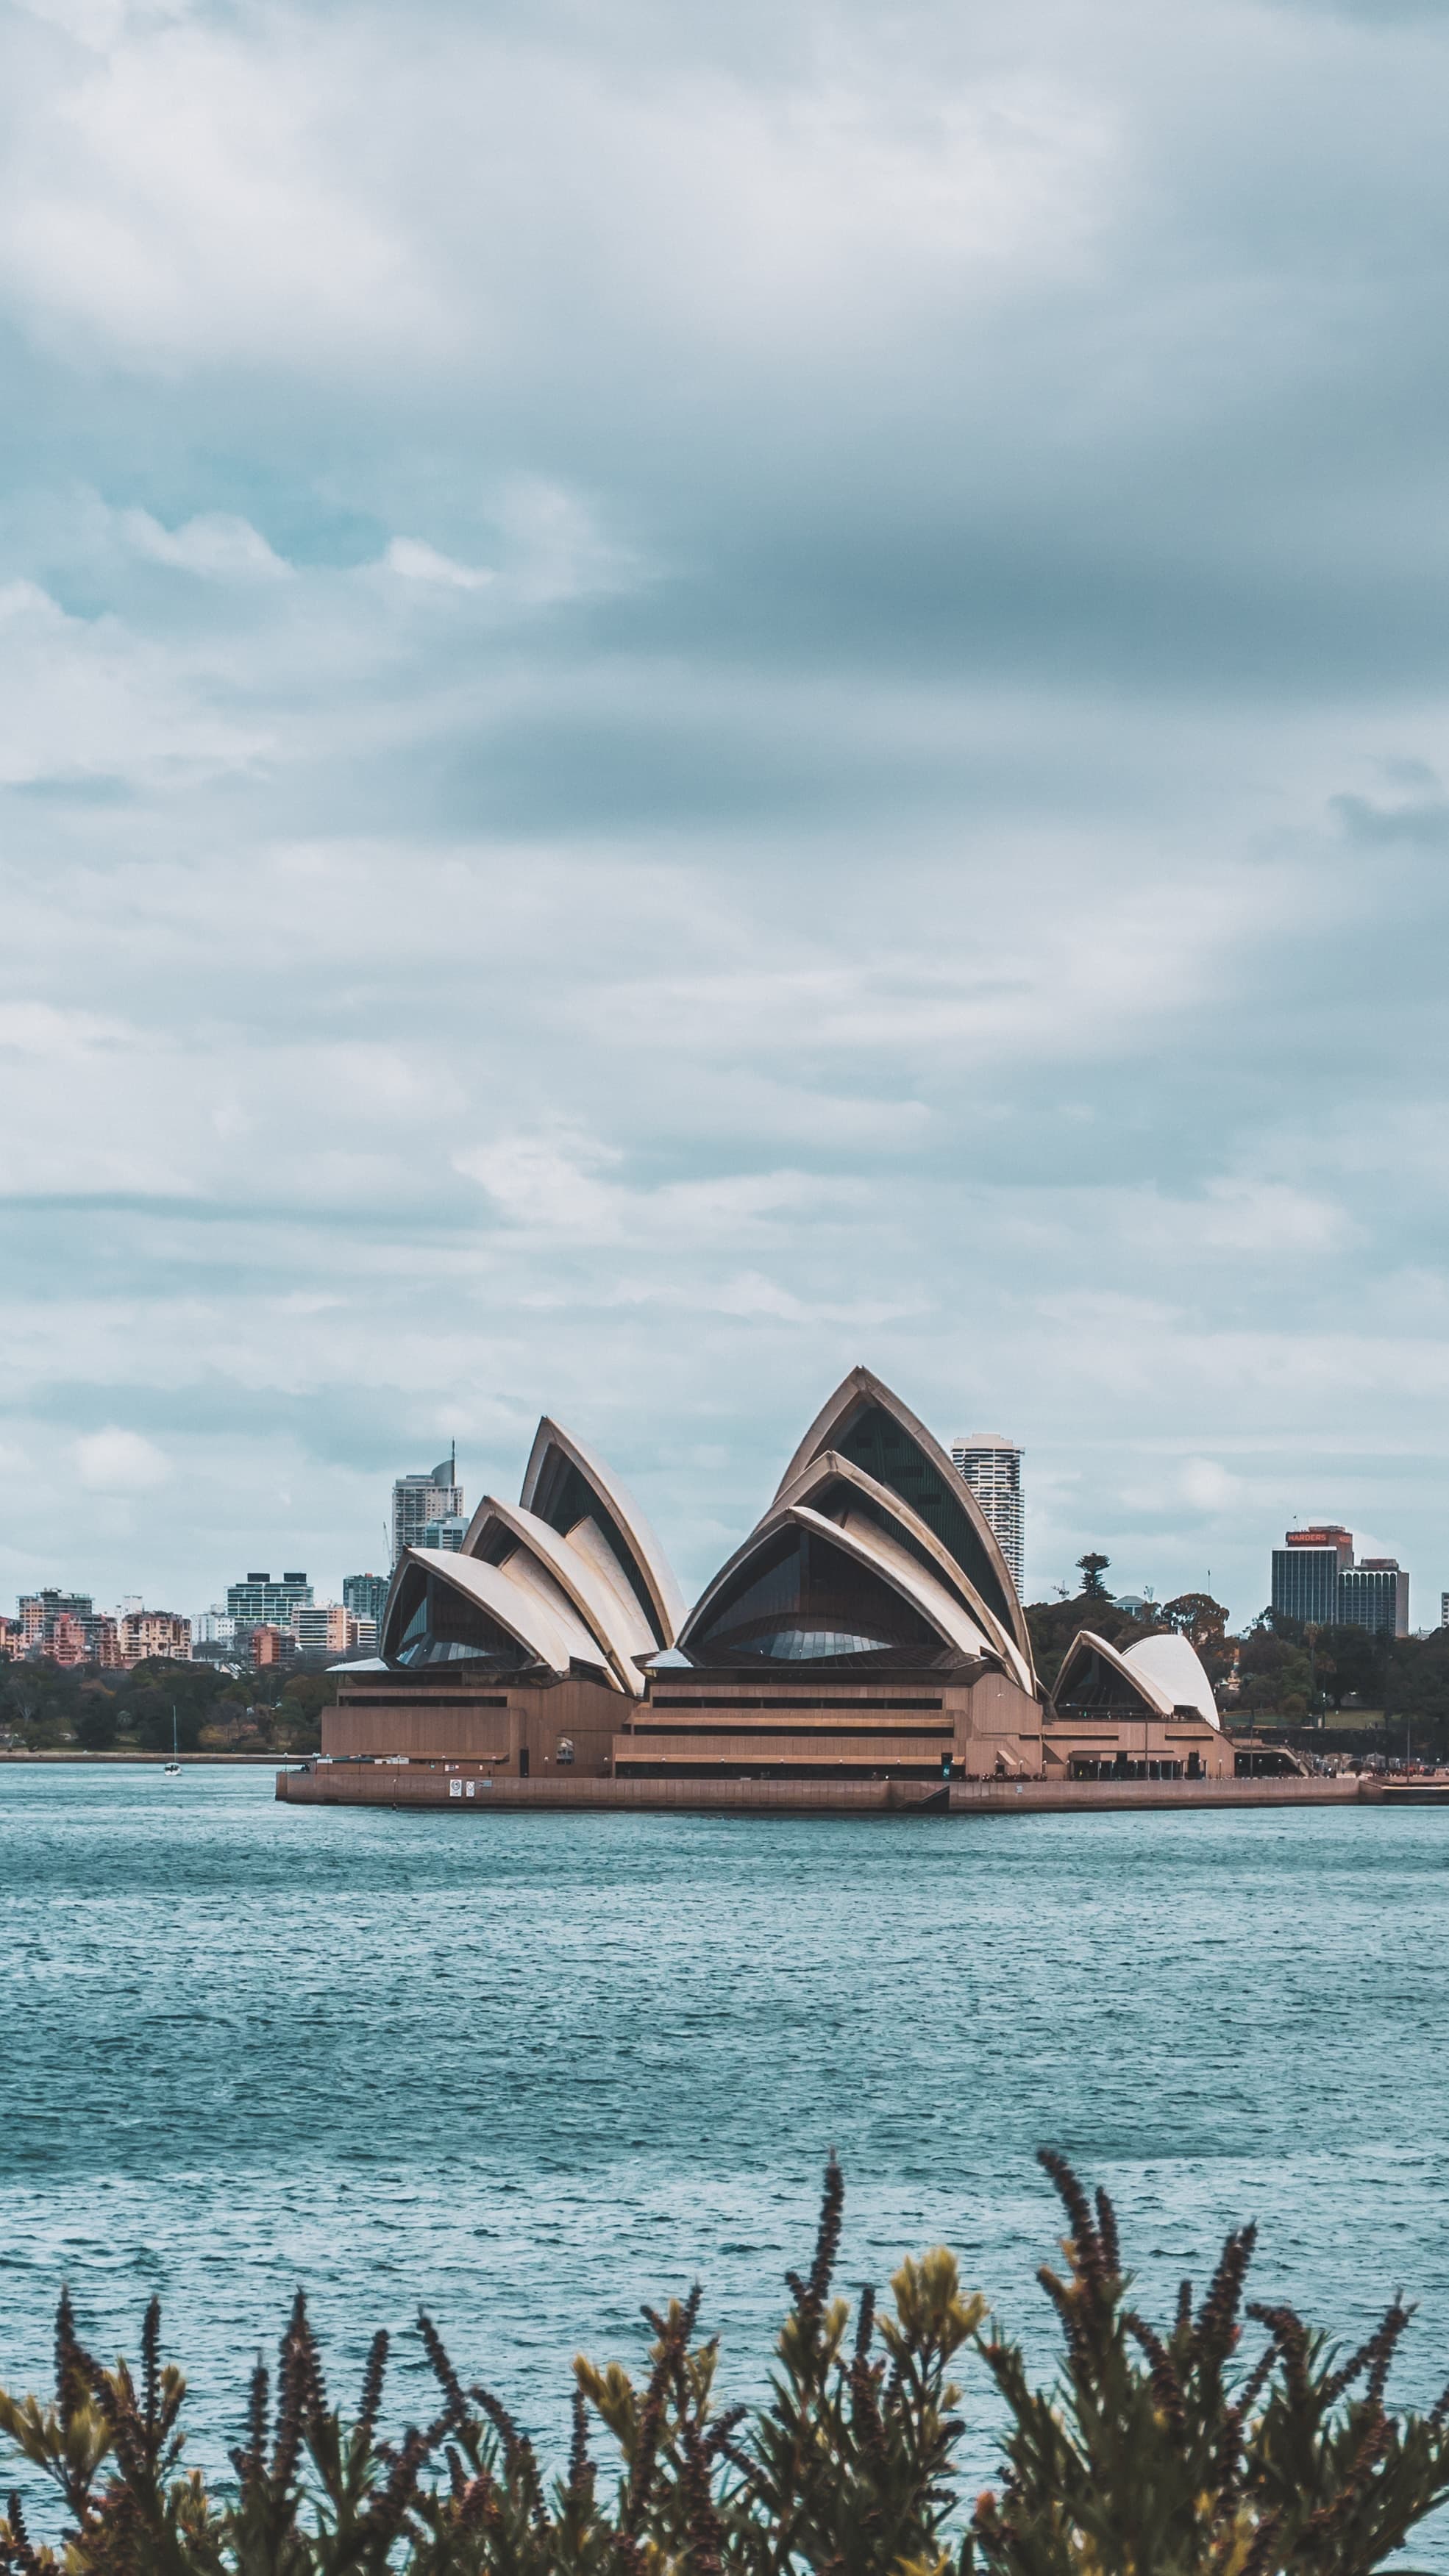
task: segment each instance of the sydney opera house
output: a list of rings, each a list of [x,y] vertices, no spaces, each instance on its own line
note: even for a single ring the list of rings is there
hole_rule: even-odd
[[[324,1718],[323,1763],[433,1765],[454,1797],[522,1781],[635,1784],[677,1801],[716,1782],[772,1784],[782,1797],[847,1784],[926,1784],[947,1803],[952,1781],[1223,1778],[1235,1767],[1201,1662],[1182,1636],[1158,1633],[1122,1653],[1087,1630],[1074,1640],[1050,1694],[1038,1682],[1027,1623],[1000,1546],[946,1449],[884,1384],[860,1367],[833,1393],[797,1447],[763,1516],[688,1608],[661,1547],[625,1489],[592,1451],[547,1417],[540,1423],[517,1505],[486,1497],[456,1555],[408,1548],[396,1566],[375,1660],[340,1670],[338,1706]]]

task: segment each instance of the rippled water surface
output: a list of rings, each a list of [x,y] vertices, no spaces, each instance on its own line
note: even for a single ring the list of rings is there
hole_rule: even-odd
[[[53,2295],[65,2278],[95,2342],[127,2345],[153,2286],[195,2390],[193,2452],[214,2461],[238,2421],[247,2363],[304,2279],[328,2348],[349,2380],[375,2324],[402,2329],[425,2299],[457,2351],[551,2447],[560,2444],[572,2352],[638,2358],[638,2305],[700,2277],[736,2390],[763,2380],[785,2265],[808,2253],[821,2162],[833,2142],[848,2172],[847,2276],[880,2278],[902,2252],[942,2239],[1044,2359],[1050,2344],[1033,2268],[1053,2248],[1054,2206],[1031,2151],[1053,2141],[1113,2191],[1151,2308],[1185,2270],[1201,2278],[1229,2221],[1261,2221],[1260,2283],[1350,2335],[1400,2282],[1421,2301],[1399,2393],[1422,2400],[1449,2376],[1449,2143],[1445,2134],[1444,1963],[1449,1954],[1449,1814],[1373,1810],[1051,1818],[812,1820],[384,1814],[277,1807],[269,1772],[0,1767],[0,1873],[4,1918],[0,2376],[35,2385],[46,2375]],[[1414,2542],[1416,2563],[1449,2568],[1449,2532]]]

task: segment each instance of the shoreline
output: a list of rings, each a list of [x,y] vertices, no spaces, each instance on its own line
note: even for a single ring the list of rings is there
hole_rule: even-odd
[[[279,1760],[308,1758],[279,1756],[275,1750],[245,1753],[224,1751],[158,1752],[129,1748],[90,1750],[59,1748],[34,1750],[0,1749],[0,1765],[13,1764],[126,1765],[156,1767],[175,1761],[182,1767],[243,1766],[276,1768]]]
[[[747,1779],[655,1782],[609,1778],[530,1780],[421,1765],[326,1763],[277,1771],[275,1798],[286,1804],[476,1814],[498,1811],[567,1814],[590,1812],[618,1813],[951,1816],[1349,1806],[1404,1802],[1380,1783],[1351,1774],[1325,1777],[1306,1775],[1252,1779],[1141,1781],[956,1780],[939,1786],[920,1781],[807,1783]],[[1449,1781],[1437,1798],[1419,1783],[1419,1803],[1449,1805]]]

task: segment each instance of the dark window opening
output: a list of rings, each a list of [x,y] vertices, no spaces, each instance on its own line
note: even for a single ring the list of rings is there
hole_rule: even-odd
[[[832,1783],[923,1782],[938,1787],[946,1774],[943,1763],[898,1761],[873,1765],[823,1762],[797,1765],[785,1760],[754,1764],[722,1761],[648,1763],[621,1760],[615,1765],[615,1776],[622,1779],[684,1782],[709,1779],[764,1782]]]
[[[873,1668],[929,1665],[950,1660],[950,1651],[922,1616],[882,1580],[816,1532],[788,1526],[743,1566],[688,1648],[699,1663],[870,1664]]]
[[[626,1537],[592,1485],[573,1462],[554,1449],[531,1508],[563,1537],[585,1518],[595,1522],[613,1552],[658,1646],[665,1646],[664,1635],[641,1568]]]
[[[817,1729],[787,1717],[770,1724],[743,1723],[732,1720],[706,1719],[694,1725],[684,1719],[656,1724],[635,1722],[628,1730],[632,1738],[661,1737],[677,1738],[686,1736],[778,1739],[818,1733],[823,1740],[879,1742],[897,1737],[909,1743],[954,1736],[954,1723],[884,1725],[876,1721],[854,1725],[837,1723]]]
[[[405,1669],[461,1663],[486,1664],[497,1670],[517,1671],[534,1660],[482,1606],[432,1572],[412,1565],[404,1576],[389,1624],[388,1661]]]
[[[1108,1663],[1093,1647],[1074,1660],[1068,1687],[1054,1696],[1054,1705],[1059,1713],[1090,1712],[1095,1715],[1111,1715],[1134,1721],[1155,1718],[1159,1713],[1116,1667]]]
[[[946,1477],[891,1414],[874,1405],[865,1407],[833,1445],[840,1454],[904,1500],[942,1542],[990,1609],[1014,1632],[1012,1608],[1000,1576],[962,1498],[962,1482],[952,1469]]]

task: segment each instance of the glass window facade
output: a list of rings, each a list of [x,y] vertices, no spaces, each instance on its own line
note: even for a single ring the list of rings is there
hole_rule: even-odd
[[[1374,1565],[1366,1564],[1339,1573],[1337,1623],[1389,1636],[1406,1634],[1408,1621],[1408,1576],[1395,1564]]]
[[[313,1589],[303,1571],[287,1571],[275,1583],[268,1571],[251,1571],[245,1579],[228,1586],[226,1615],[235,1622],[247,1625],[267,1624],[289,1629],[295,1610],[313,1604]]]
[[[1078,1713],[1109,1714],[1138,1720],[1157,1717],[1160,1712],[1137,1691],[1131,1681],[1091,1647],[1074,1660],[1068,1686],[1053,1693],[1053,1704],[1060,1714]]]
[[[344,1578],[342,1589],[343,1604],[358,1618],[368,1618],[377,1623],[381,1623],[391,1579],[385,1575],[362,1573]]]
[[[1024,1594],[1024,1504],[1021,1475],[1023,1452],[1019,1446],[996,1438],[963,1438],[952,1443],[951,1456],[956,1469],[973,1492],[1005,1558],[1019,1598]]]
[[[539,1517],[565,1538],[581,1520],[592,1519],[604,1536],[658,1646],[666,1642],[642,1572],[627,1539],[595,1489],[572,1461],[555,1450],[532,1507]]]
[[[434,1574],[413,1565],[402,1579],[390,1624],[386,1660],[407,1668],[459,1662],[484,1663],[499,1671],[518,1671],[534,1659],[476,1602]]]
[[[776,1662],[927,1666],[949,1657],[934,1629],[891,1588],[819,1534],[788,1527],[747,1561],[687,1650],[697,1664]]]
[[[1272,1609],[1278,1614],[1322,1625],[1336,1624],[1338,1617],[1338,1594],[1341,1557],[1337,1546],[1276,1548],[1272,1554]]]
[[[880,1406],[865,1407],[832,1444],[843,1456],[903,1499],[941,1540],[983,1600],[1011,1631],[1014,1613],[993,1562],[961,1498],[961,1481],[954,1471],[945,1477],[898,1421]]]

